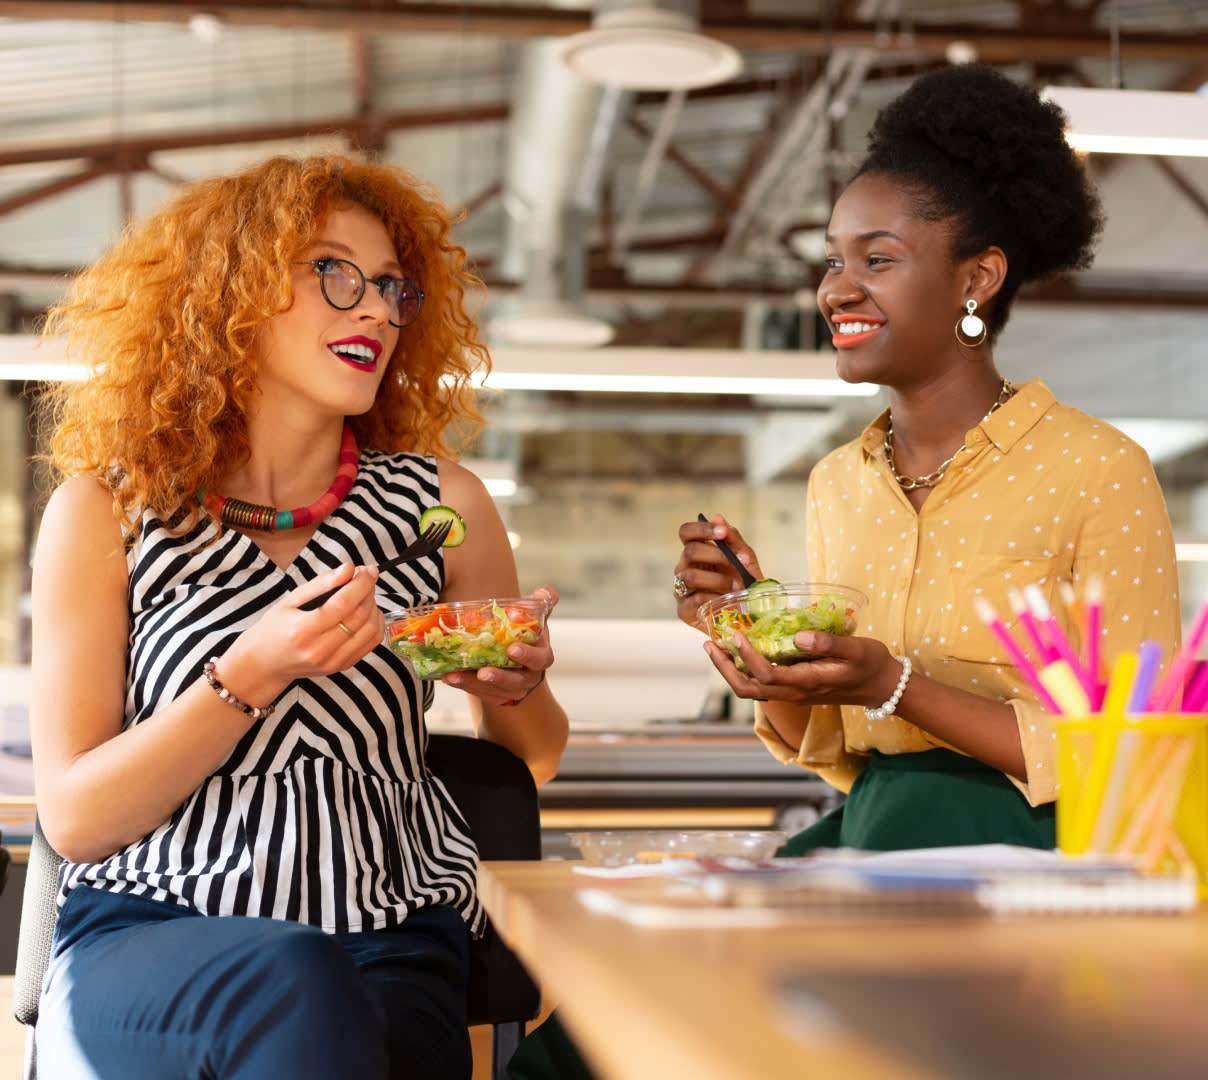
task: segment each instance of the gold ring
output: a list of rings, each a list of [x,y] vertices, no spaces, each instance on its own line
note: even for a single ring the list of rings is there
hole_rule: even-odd
[[[351,637],[354,636],[354,631],[347,626],[343,621],[339,621],[337,624],[340,629],[344,631],[344,633]]]

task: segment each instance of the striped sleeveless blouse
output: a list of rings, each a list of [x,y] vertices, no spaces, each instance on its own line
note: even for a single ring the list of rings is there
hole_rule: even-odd
[[[475,931],[483,924],[475,889],[477,853],[466,823],[445,787],[425,769],[424,687],[403,660],[382,643],[349,671],[292,682],[268,719],[255,723],[222,764],[169,819],[148,835],[97,863],[63,865],[59,901],[80,884],[188,906],[203,914],[264,916],[301,922],[335,933],[398,926],[411,910],[438,904],[453,905]],[[422,509],[440,502],[436,462],[420,455],[362,452],[355,485],[287,570],[279,567],[247,536],[228,528],[215,544],[216,527],[208,517],[185,534],[174,534],[155,513],[144,513],[128,555],[130,621],[125,726],[138,724],[178,697],[198,677],[207,658],[220,656],[268,607],[302,583],[343,563],[378,564],[415,538]],[[376,585],[378,606],[387,611],[437,599],[443,585],[443,557],[439,553],[381,573]]]

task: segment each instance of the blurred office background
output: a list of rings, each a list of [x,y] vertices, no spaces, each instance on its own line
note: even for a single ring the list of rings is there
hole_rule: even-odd
[[[1200,0],[636,0],[527,3],[364,0],[0,3],[0,500],[0,664],[18,669],[28,661],[28,565],[45,485],[28,464],[36,444],[27,392],[55,372],[53,350],[30,351],[39,316],[73,271],[99,254],[127,219],[152,209],[176,184],[274,153],[354,146],[415,171],[467,214],[457,233],[489,287],[478,313],[495,355],[497,377],[481,392],[490,424],[466,452],[493,490],[511,533],[524,588],[551,581],[562,593],[555,632],[602,677],[610,665],[638,689],[606,706],[622,721],[697,714],[707,697],[710,671],[693,632],[672,621],[671,570],[678,553],[677,526],[700,512],[727,514],[757,546],[765,571],[782,579],[804,576],[804,479],[820,455],[855,434],[884,404],[873,388],[840,384],[813,304],[829,204],[859,157],[871,116],[917,73],[976,58],[1034,84],[1200,93],[1208,82],[1208,5]],[[1117,423],[1149,449],[1173,513],[1187,614],[1208,589],[1208,158],[1092,154],[1110,220],[1094,269],[1021,296],[996,358],[1011,380],[1043,376],[1062,400]]]

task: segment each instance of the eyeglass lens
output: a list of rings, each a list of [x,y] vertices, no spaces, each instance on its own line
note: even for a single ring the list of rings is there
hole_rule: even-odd
[[[341,310],[349,310],[361,301],[366,287],[366,280],[360,268],[347,260],[335,258],[317,261],[323,293],[329,304]],[[408,279],[387,277],[371,282],[388,305],[389,321],[397,327],[405,327],[418,315],[422,301],[422,292]]]

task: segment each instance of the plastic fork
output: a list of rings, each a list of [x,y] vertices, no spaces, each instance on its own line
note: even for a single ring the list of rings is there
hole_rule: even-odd
[[[419,537],[395,556],[379,565],[379,570],[383,571],[427,555],[441,547],[448,536],[453,524],[451,520],[446,519],[429,526]],[[314,610],[321,606],[344,586],[338,586],[300,604],[299,610]]]

